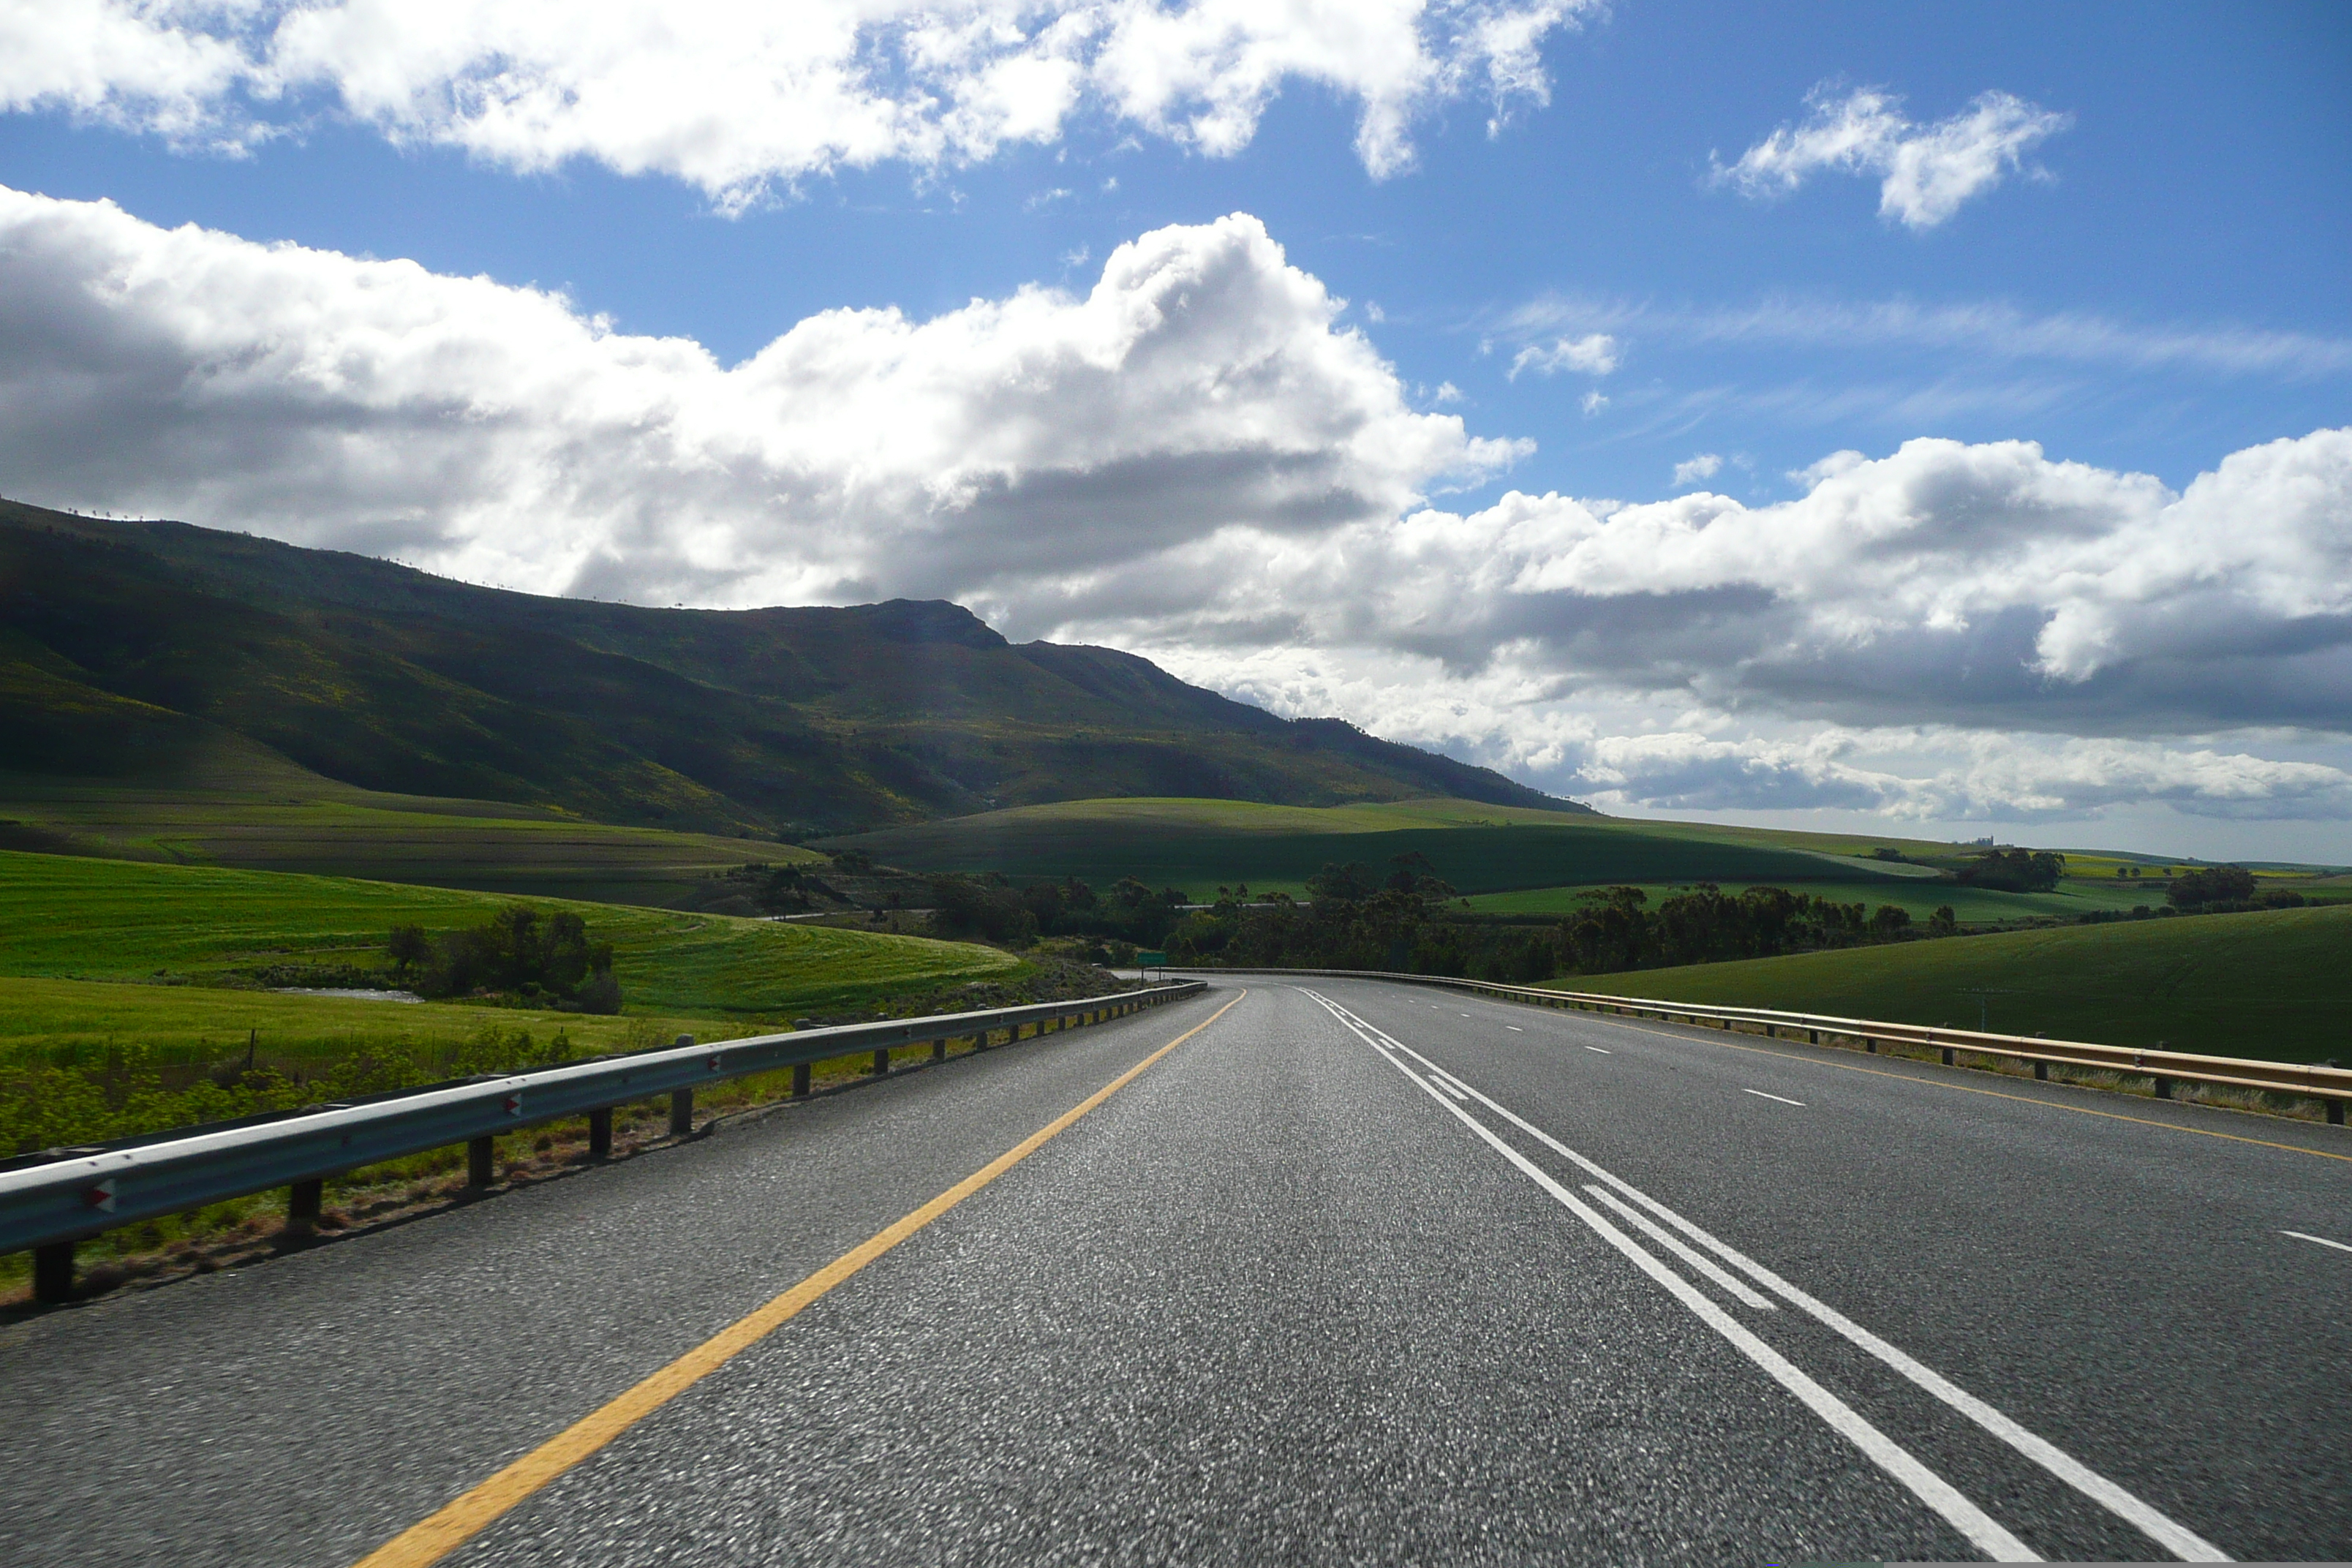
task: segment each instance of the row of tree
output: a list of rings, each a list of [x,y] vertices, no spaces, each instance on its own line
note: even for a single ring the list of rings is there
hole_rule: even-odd
[[[1579,910],[1555,924],[1533,927],[1463,920],[1450,908],[1456,895],[1417,855],[1399,858],[1388,878],[1377,879],[1361,865],[1327,866],[1307,883],[1313,901],[1303,908],[1278,895],[1257,906],[1232,899],[1190,914],[1171,930],[1166,943],[1171,961],[1276,967],[1370,968],[1526,983],[1569,973],[1599,973],[1955,934],[1959,928],[1950,906],[1939,907],[1921,930],[1900,907],[1845,903],[1764,886],[1732,894],[1704,884],[1651,905],[1645,891],[1630,886],[1594,890],[1580,897]]]

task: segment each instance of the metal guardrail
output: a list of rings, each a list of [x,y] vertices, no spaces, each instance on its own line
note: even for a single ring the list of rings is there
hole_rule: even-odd
[[[34,1250],[36,1299],[57,1301],[71,1296],[73,1244],[112,1228],[282,1186],[290,1188],[289,1222],[298,1226],[317,1220],[323,1179],[373,1163],[460,1143],[468,1144],[470,1185],[489,1185],[494,1138],[523,1128],[586,1114],[592,1157],[610,1152],[613,1108],[669,1093],[673,1134],[689,1131],[695,1089],[755,1074],[794,1068],[794,1095],[806,1095],[813,1064],[872,1049],[875,1074],[887,1073],[891,1049],[929,1043],[940,1060],[950,1040],[972,1036],[982,1046],[993,1034],[1098,1021],[1197,994],[1205,984],[1189,981],[1094,998],[835,1026],[698,1045],[685,1037],[674,1047],[455,1084],[91,1148],[55,1151],[52,1158],[0,1172],[0,1254]]]
[[[1957,1052],[2018,1060],[2034,1066],[2036,1079],[2045,1079],[2052,1065],[2150,1077],[2157,1097],[2169,1099],[2174,1082],[2187,1082],[2263,1090],[2320,1100],[2329,1124],[2344,1125],[2347,1100],[2352,1100],[2352,1069],[2130,1047],[1769,1009],[1734,1007],[1522,986],[1442,976],[1348,970],[1192,970],[1196,973],[1250,973],[1395,981],[1463,990],[1544,1005],[1727,1027],[1748,1023],[1777,1038],[1782,1030],[1803,1034],[1816,1046],[1832,1037],[1858,1040],[1873,1053],[1883,1041],[1937,1048],[1944,1065],[1954,1065]]]

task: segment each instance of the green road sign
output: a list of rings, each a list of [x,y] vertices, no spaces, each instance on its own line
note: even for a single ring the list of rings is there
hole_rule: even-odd
[[[1137,953],[1137,961],[1139,966],[1148,967],[1165,967],[1167,961],[1166,952],[1159,951],[1141,951]]]

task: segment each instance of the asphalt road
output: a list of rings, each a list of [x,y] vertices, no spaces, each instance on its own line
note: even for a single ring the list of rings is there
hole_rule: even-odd
[[[732,1126],[708,1139],[253,1268],[60,1312],[0,1333],[0,1563],[350,1564],[987,1164],[1229,1003],[1237,1004],[1050,1141],[502,1513],[443,1561],[457,1563],[1775,1562],[1980,1559],[2352,1558],[2352,1152],[2344,1131],[1692,1030],[1604,1020],[1380,983],[1251,979],[1130,1020],[1025,1043]]]

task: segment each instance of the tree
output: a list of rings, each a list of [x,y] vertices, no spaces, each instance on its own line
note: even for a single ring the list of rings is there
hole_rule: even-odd
[[[1360,863],[1340,864],[1327,862],[1319,870],[1306,879],[1305,886],[1310,899],[1318,903],[1328,902],[1349,903],[1368,899],[1378,889],[1368,868]]]
[[[2253,900],[2258,884],[2252,871],[2233,865],[2192,869],[2173,879],[2167,889],[2168,901],[2177,908],[2196,908],[2216,903],[2241,903]]]
[[[393,927],[389,934],[387,952],[395,977],[405,980],[413,971],[418,970],[430,962],[433,954],[432,943],[422,925],[404,924]]]

